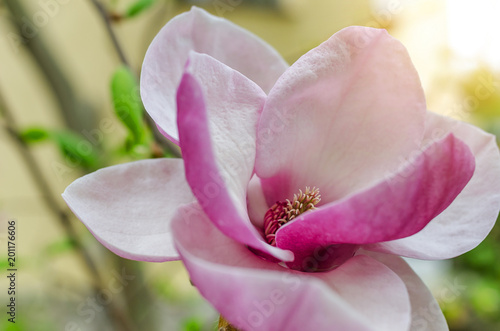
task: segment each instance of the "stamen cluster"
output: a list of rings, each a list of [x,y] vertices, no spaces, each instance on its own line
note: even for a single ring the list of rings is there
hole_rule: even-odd
[[[313,187],[313,188],[306,187],[305,191],[299,190],[299,194],[294,194],[293,200],[291,201],[287,199],[283,202],[277,201],[266,213],[264,219],[264,234],[267,242],[272,246],[276,246],[276,241],[275,239],[276,233],[281,226],[292,220],[301,214],[307,211],[316,209],[316,205],[321,201],[321,196],[318,188]]]

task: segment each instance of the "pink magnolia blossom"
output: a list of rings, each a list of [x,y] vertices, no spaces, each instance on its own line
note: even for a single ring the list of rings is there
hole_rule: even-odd
[[[419,78],[404,47],[383,30],[360,27],[345,28],[289,66],[271,47],[253,35],[227,21],[196,8],[173,19],[157,34],[146,55],[141,74],[141,93],[146,108],[166,137],[181,147],[183,159],[146,160],[105,168],[77,180],[62,194],[69,206],[100,242],[122,258],[158,262],[182,259],[197,290],[232,324],[244,330],[447,330],[446,321],[430,292],[400,256],[434,260],[454,257],[477,246],[492,228],[500,208],[500,158],[494,137],[473,126],[428,112]]]

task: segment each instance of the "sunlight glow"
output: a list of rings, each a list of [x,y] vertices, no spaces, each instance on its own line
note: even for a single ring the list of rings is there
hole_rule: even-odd
[[[484,62],[494,68],[500,68],[500,0],[477,0],[473,2],[468,0],[447,0],[446,3],[448,34],[448,38],[451,49],[456,55],[466,60],[479,61]]]

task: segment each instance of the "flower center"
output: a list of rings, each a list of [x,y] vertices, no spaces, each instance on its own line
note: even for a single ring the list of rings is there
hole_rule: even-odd
[[[294,194],[293,201],[287,200],[283,202],[277,201],[266,213],[264,219],[264,234],[267,242],[272,246],[276,246],[276,241],[275,239],[276,233],[280,227],[292,220],[301,214],[307,211],[316,209],[316,205],[321,201],[321,196],[318,188],[313,187],[313,188],[306,187],[305,191],[299,190],[299,194]]]

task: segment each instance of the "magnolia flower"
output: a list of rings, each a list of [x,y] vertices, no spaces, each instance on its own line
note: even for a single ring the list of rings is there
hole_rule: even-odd
[[[183,158],[146,160],[105,168],[77,180],[62,194],[68,205],[101,243],[120,256],[136,260],[162,262],[181,258],[200,293],[232,324],[244,330],[447,330],[446,321],[430,292],[400,256],[432,260],[455,257],[477,246],[491,230],[500,208],[500,158],[494,137],[472,126],[428,112],[419,79],[405,48],[383,30],[360,27],[345,28],[289,66],[271,47],[253,35],[227,21],[195,8],[172,19],[154,39],[145,57],[141,77],[141,94],[146,108],[163,134],[181,147]]]

